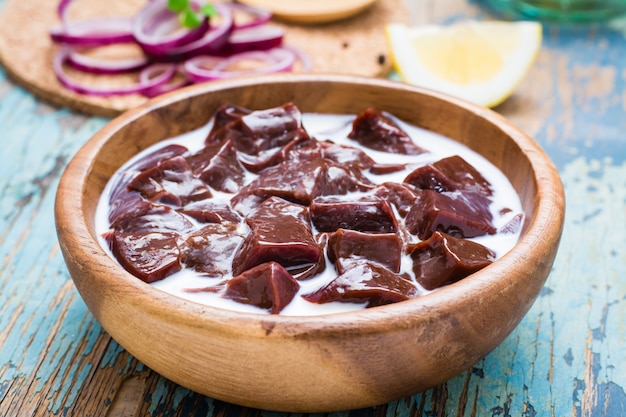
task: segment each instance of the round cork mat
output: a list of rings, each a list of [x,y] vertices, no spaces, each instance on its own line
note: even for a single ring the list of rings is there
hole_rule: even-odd
[[[58,1],[24,0],[7,0],[0,12],[0,62],[4,67],[8,76],[43,100],[56,105],[70,108],[87,114],[111,117],[145,102],[147,98],[137,94],[118,96],[100,97],[78,94],[64,88],[58,81],[52,68],[52,60],[59,48],[49,39],[48,28],[60,23],[56,10]],[[312,57],[314,73],[336,73],[367,76],[382,76],[391,69],[385,41],[384,25],[393,22],[408,23],[408,12],[402,0],[379,0],[370,7],[355,16],[329,24],[301,25],[277,20],[271,23],[286,28],[285,44],[298,48]],[[75,0],[69,11],[70,20],[77,19],[118,16],[132,16],[149,0]],[[96,86],[115,86],[134,84],[136,74],[107,76],[77,73],[67,69],[69,73],[79,81]],[[134,53],[126,47],[103,47],[100,55],[125,56]]]

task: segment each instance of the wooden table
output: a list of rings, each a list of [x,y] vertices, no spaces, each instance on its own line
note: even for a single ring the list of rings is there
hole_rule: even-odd
[[[544,44],[536,65],[512,98],[496,109],[536,139],[552,157],[561,173],[567,196],[567,214],[562,242],[553,270],[539,299],[517,329],[492,353],[459,376],[427,392],[379,407],[331,415],[426,416],[626,416],[626,203],[626,22],[612,30],[595,25],[572,28],[545,26]],[[0,69],[0,416],[255,416],[276,414],[247,409],[200,396],[157,375],[131,356],[100,328],[75,290],[59,250],[54,228],[53,207],[58,179],[69,159],[107,120],[49,106],[13,84]],[[410,0],[415,24],[447,22],[465,18],[492,18],[478,3],[453,0]]]

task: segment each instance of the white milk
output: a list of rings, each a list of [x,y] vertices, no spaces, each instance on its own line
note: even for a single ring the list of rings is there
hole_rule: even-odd
[[[380,164],[410,164],[407,170],[384,175],[375,175],[363,171],[373,183],[394,182],[401,183],[408,173],[418,166],[432,163],[449,156],[459,155],[480,172],[491,185],[493,190],[491,209],[494,228],[499,229],[505,225],[515,216],[522,213],[521,203],[517,194],[508,180],[502,172],[484,158],[463,145],[443,136],[408,124],[396,119],[393,120],[421,147],[430,152],[418,155],[403,155],[376,151],[362,147],[356,142],[346,137],[352,128],[353,115],[303,114],[303,124],[309,135],[321,141],[330,140],[336,143],[363,149],[370,157]],[[188,268],[150,285],[177,296],[206,305],[240,311],[268,314],[264,309],[223,298],[218,293],[204,292],[189,292],[185,289],[210,287],[229,277],[217,278],[203,277]],[[331,263],[327,261],[325,271],[311,279],[300,281],[300,290],[289,305],[281,311],[281,315],[304,316],[342,312],[364,308],[365,304],[335,302],[322,304],[311,303],[301,298],[300,295],[310,293],[332,281],[337,275]],[[187,147],[190,153],[194,153],[201,149],[213,122],[196,130],[164,141],[139,154],[121,168],[119,173],[136,160],[160,147],[175,143]],[[519,238],[519,229],[516,233],[488,235],[470,239],[480,243],[494,251],[497,259],[507,252],[515,245]],[[101,235],[109,229],[108,216],[111,180],[104,191],[99,203],[96,215],[96,231]],[[408,256],[403,256],[401,273],[406,273],[413,278],[412,259]],[[229,200],[233,195],[212,191],[215,199]],[[100,237],[101,246],[110,253],[106,241]],[[499,214],[502,208],[511,209],[506,215]],[[254,179],[254,175],[250,174],[248,180]]]

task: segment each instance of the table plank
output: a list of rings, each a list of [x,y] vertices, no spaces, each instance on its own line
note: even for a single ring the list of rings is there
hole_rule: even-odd
[[[546,25],[543,48],[536,64],[513,97],[495,109],[538,140],[558,166],[566,191],[567,211],[562,241],[553,270],[540,297],[520,325],[499,347],[469,370],[432,390],[379,407],[329,415],[333,416],[567,416],[617,416],[626,414],[626,340],[624,319],[626,312],[626,133],[626,44],[622,27],[613,31],[596,26],[567,29]],[[59,176],[73,154],[108,119],[87,117],[41,103],[26,91],[14,85],[0,69],[0,352],[0,415],[5,416],[266,416],[287,416],[296,414],[262,412],[221,402],[194,393],[163,378],[146,368],[111,339],[91,316],[71,282],[57,244],[53,216],[54,199]],[[461,19],[491,17],[477,2],[421,0],[411,3],[414,23],[442,23]]]

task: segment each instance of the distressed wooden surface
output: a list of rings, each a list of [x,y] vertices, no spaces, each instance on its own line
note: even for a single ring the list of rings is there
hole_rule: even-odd
[[[334,416],[579,416],[621,416],[626,414],[626,240],[626,23],[615,22],[611,29],[595,25],[572,28],[547,26],[539,60],[513,97],[496,109],[538,140],[557,164],[566,190],[567,212],[562,244],[544,291],[522,323],[501,345],[469,371],[425,393],[371,409],[330,414]],[[154,374],[111,340],[89,313],[72,284],[59,251],[54,228],[53,204],[59,176],[69,159],[88,138],[106,123],[107,119],[84,116],[43,104],[8,79],[0,68],[0,416],[280,416],[284,414],[247,409],[197,395]],[[453,0],[411,0],[415,24],[447,22],[460,19],[492,17],[477,3]]]

